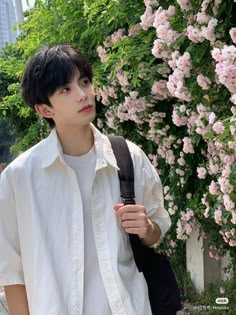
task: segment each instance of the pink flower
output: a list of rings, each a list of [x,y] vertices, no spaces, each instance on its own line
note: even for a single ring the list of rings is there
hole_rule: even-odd
[[[178,69],[175,69],[171,76],[170,74],[168,79],[167,86],[167,87],[172,96],[174,96],[182,100],[189,102],[192,100],[192,96],[185,85],[184,74],[185,73],[181,70],[177,68]]]
[[[157,28],[161,25],[166,24],[168,21],[169,16],[167,11],[162,9],[162,7],[159,7],[155,14],[155,17],[153,25],[156,29]]]
[[[236,212],[232,212],[232,217],[231,221],[235,226],[236,224]],[[236,243],[235,241],[235,245],[236,247]]]
[[[177,2],[182,10],[188,11],[192,9],[191,1],[189,0],[177,0]]]
[[[206,99],[208,102],[209,100],[209,94],[208,96],[207,94],[203,96],[205,100]]]
[[[213,125],[212,124],[214,123],[216,116],[214,112],[211,112],[209,115],[209,124]]]
[[[98,54],[100,59],[102,63],[106,62],[106,61],[108,57],[105,49],[100,46],[98,46],[97,49]]]
[[[207,207],[204,212],[204,214],[203,214],[205,218],[208,218],[209,217],[209,213],[210,209],[211,208]]]
[[[151,92],[154,96],[155,100],[163,100],[168,98],[172,96],[171,95],[167,87],[167,81],[163,80],[158,81],[154,82]]]
[[[184,229],[185,227],[185,231],[187,235],[190,235],[191,234],[193,229],[191,224],[190,223],[186,223]]]
[[[134,36],[140,33],[141,31],[141,27],[140,23],[134,25],[129,29],[128,36]]]
[[[106,124],[112,129],[116,130],[116,128],[114,120],[115,116],[113,112],[108,110],[105,114],[106,120]]]
[[[181,56],[177,59],[176,64],[178,68],[178,69],[182,71],[185,77],[190,77],[190,71],[192,68],[192,63],[190,54],[187,52],[185,52],[183,56]]]
[[[146,7],[149,6],[154,6],[155,7],[159,5],[158,1],[156,0],[144,0],[144,1]]]
[[[132,99],[134,100],[138,98],[139,93],[136,91],[132,91],[129,93],[131,98]]]
[[[236,54],[236,47],[234,45],[228,46],[225,45],[221,51],[222,57],[222,61],[227,62],[227,64],[229,63],[233,63],[235,62]]]
[[[170,17],[175,15],[176,11],[176,10],[175,6],[171,5],[168,7],[168,14]]]
[[[219,122],[214,123],[212,129],[216,132],[214,133],[219,134],[223,133],[224,129],[224,127],[222,123],[218,121]]]
[[[214,30],[215,29],[211,29],[207,27],[203,27],[201,31],[201,36],[208,40],[212,43],[216,40],[216,36]]]
[[[103,122],[99,117],[97,120],[97,127],[100,129],[102,129],[104,126]]]
[[[109,36],[108,36],[103,43],[104,47],[108,48],[111,47],[112,47],[111,37]]]
[[[116,74],[116,76],[119,82],[122,87],[128,86],[129,84],[128,80],[123,71],[124,70],[119,70]]]
[[[187,36],[189,39],[190,40],[195,43],[203,42],[204,40],[204,39],[201,35],[201,33],[199,29],[195,27],[194,27],[191,25],[190,24],[187,28]]]
[[[220,4],[221,4],[222,0],[215,0],[215,1],[214,5],[212,9],[214,16],[216,16],[218,12]]]
[[[222,211],[220,210],[216,210],[215,212],[214,219],[215,217],[215,221],[218,225],[222,225]]]
[[[189,201],[192,197],[192,194],[191,193],[187,193],[186,196],[186,197]]]
[[[111,41],[113,44],[119,40],[120,40],[126,37],[125,35],[124,37],[125,29],[119,29],[111,35]]]
[[[236,105],[236,93],[232,95],[230,99],[231,102]]]
[[[186,125],[188,120],[186,116],[180,116],[177,110],[175,109],[177,108],[174,108],[172,116],[172,120],[175,125],[178,126],[182,126]]]
[[[220,292],[221,294],[225,294],[225,289],[222,287],[220,287]]]
[[[208,24],[209,20],[210,22],[211,17],[204,12],[198,12],[196,18],[196,19],[199,24]]]
[[[220,177],[218,180],[219,185],[220,183],[220,188],[223,193],[227,194],[231,193],[234,189],[233,185],[230,184],[229,179],[224,177]],[[229,195],[224,195],[227,196]]]
[[[169,21],[169,18],[175,14],[175,7],[173,6],[169,6],[168,10],[163,10],[162,7],[159,7],[155,14],[155,17],[153,25],[156,29],[157,36],[159,39],[163,39],[165,42],[169,42],[171,43],[175,41],[180,35],[180,34],[173,30]]]
[[[201,75],[203,74],[201,74],[197,76],[197,81],[200,87],[202,87],[203,90],[208,90],[210,88],[211,82],[208,77]]]
[[[211,54],[213,58],[214,59],[218,62],[221,62],[222,58],[221,57],[221,52],[219,48],[214,48],[211,52]]]
[[[201,179],[205,179],[207,172],[205,168],[203,167],[199,167],[197,168],[198,178]]]
[[[194,151],[192,143],[190,138],[186,137],[184,137],[183,140],[184,145],[183,146],[183,152],[186,153],[194,153]]]
[[[224,194],[223,196],[223,200],[225,208],[227,211],[232,211],[235,207],[235,203],[233,202],[228,194]]]
[[[225,156],[223,160],[226,165],[229,166],[233,165],[233,162],[234,164],[236,158],[235,157],[234,155],[225,155]],[[230,175],[230,171],[228,169],[228,176]]]
[[[216,69],[217,79],[221,84],[225,85],[232,94],[236,93],[236,79],[235,81],[236,65],[235,61],[236,59],[236,47],[232,46],[224,46],[224,47],[221,51],[221,53],[219,59],[217,59],[218,63],[216,65]]]
[[[236,43],[236,28],[231,28],[231,30],[229,32],[232,40],[235,45]]]
[[[170,245],[172,248],[176,247],[176,242],[173,240],[170,241]]]
[[[213,195],[217,195],[218,191],[218,188],[216,182],[212,180],[210,185],[209,188],[209,192]]]
[[[215,164],[214,164],[212,160],[210,160],[209,165],[209,173],[210,175],[219,173],[220,172],[220,168],[219,165]]]
[[[179,34],[171,28],[171,26],[169,22],[162,24],[156,27],[156,31],[157,37],[166,41],[170,41],[168,42],[172,43],[176,41],[176,39],[181,35]]]
[[[201,32],[201,36],[205,38],[211,42],[211,43],[215,42],[216,39],[215,28],[218,22],[218,20],[214,18],[211,18],[209,22],[208,23],[207,27],[202,27]]]
[[[233,115],[236,115],[236,106],[232,106],[230,109]]]
[[[172,51],[168,46],[166,41],[165,40],[157,39],[154,41],[154,45],[152,49],[152,53],[156,58],[165,59],[169,59],[171,57]]]
[[[187,165],[186,164],[185,160],[181,157],[177,160],[179,165],[183,166]]]
[[[154,16],[152,8],[151,6],[147,6],[145,12],[141,17],[141,21],[140,25],[144,30],[148,30],[149,28],[153,26],[154,19],[155,15]]]

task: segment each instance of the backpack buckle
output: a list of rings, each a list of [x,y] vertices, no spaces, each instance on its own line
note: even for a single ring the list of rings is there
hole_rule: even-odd
[[[124,205],[126,205],[135,204],[135,200],[134,197],[128,197],[122,196],[123,201]]]

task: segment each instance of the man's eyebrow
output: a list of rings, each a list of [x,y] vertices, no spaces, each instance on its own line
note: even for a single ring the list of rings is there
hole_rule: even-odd
[[[62,87],[71,83],[71,81],[67,81],[65,82],[60,86]]]
[[[59,86],[56,88],[55,92],[59,92],[60,90],[64,88],[69,84],[71,83],[69,82],[65,82],[63,83]]]
[[[87,78],[89,76],[85,73],[82,73],[79,77],[79,79]]]
[[[64,83],[59,86],[58,86],[57,90],[59,90],[67,86],[70,82],[64,82]]]

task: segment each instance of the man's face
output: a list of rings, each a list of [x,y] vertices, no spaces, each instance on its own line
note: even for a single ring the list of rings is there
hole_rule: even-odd
[[[89,124],[95,117],[95,98],[94,89],[88,78],[84,76],[81,77],[78,72],[73,79],[69,82],[63,86],[57,89],[51,97],[48,98],[52,106],[42,105],[36,105],[36,109],[42,116],[53,119],[55,123],[57,128],[71,126],[83,127]],[[46,106],[47,111],[47,116],[42,113],[42,107],[41,110],[37,110],[37,106]]]

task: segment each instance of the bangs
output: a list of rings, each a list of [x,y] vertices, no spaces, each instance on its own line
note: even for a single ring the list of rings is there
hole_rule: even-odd
[[[47,68],[45,71],[45,79],[43,88],[47,95],[50,96],[59,88],[67,84],[73,80],[75,76],[79,74],[80,78],[85,76],[88,77],[89,81],[92,82],[92,74],[90,68],[87,67],[87,63],[83,58],[79,58],[78,55],[73,56],[69,56],[64,53],[62,54],[58,54],[56,58],[49,63]]]
[[[47,95],[50,97],[56,90],[72,81],[75,76],[79,73],[80,76],[84,75],[83,70],[81,71],[82,66],[81,68],[75,64],[70,60],[66,62],[61,60],[57,60],[54,62],[48,68],[47,73],[45,73],[45,77],[44,86],[43,88]]]

